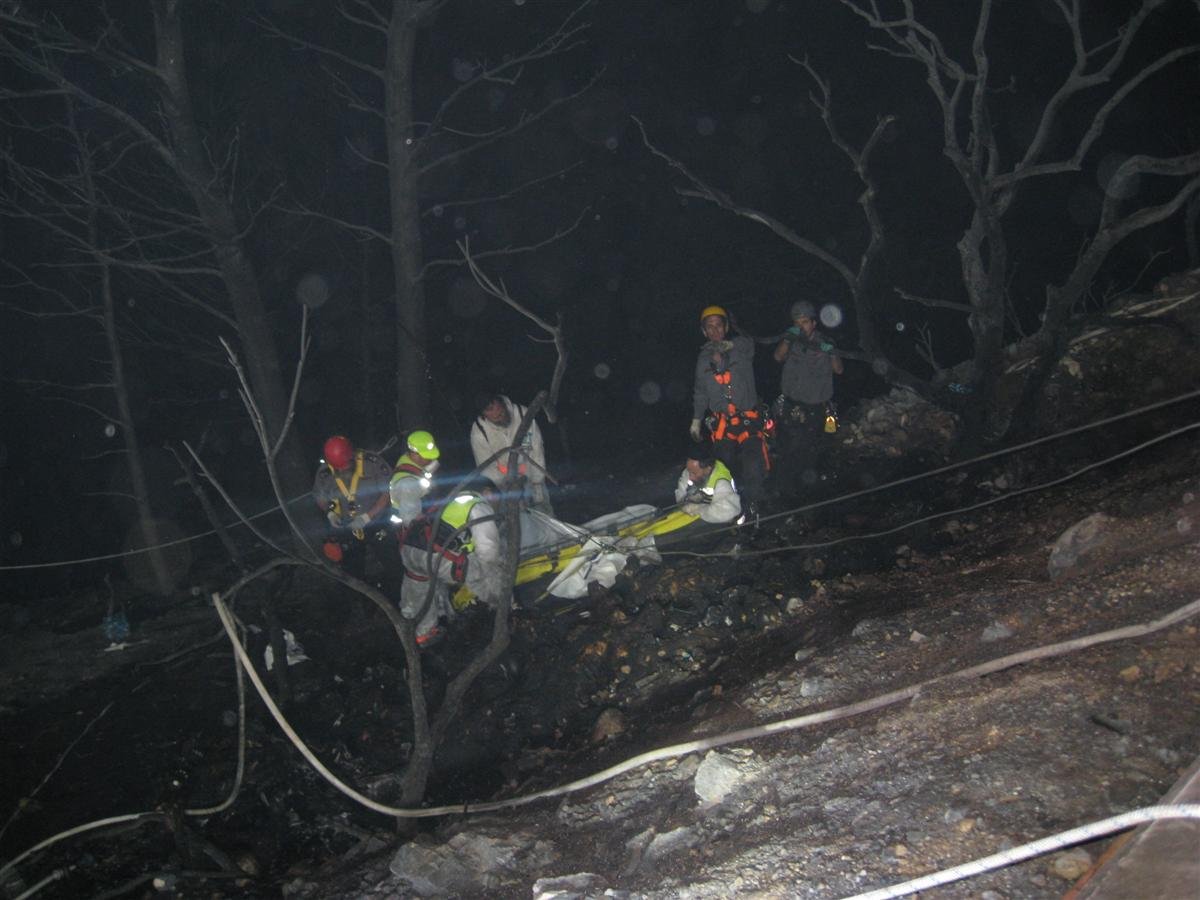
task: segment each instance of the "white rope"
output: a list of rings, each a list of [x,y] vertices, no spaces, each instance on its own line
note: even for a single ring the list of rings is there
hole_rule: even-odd
[[[892,886],[854,895],[846,900],[889,900],[981,874],[1059,850],[1064,847],[1097,839],[1104,836],[1149,822],[1170,819],[1200,819],[1200,804],[1166,804],[1137,809],[1040,839],[947,869]]]

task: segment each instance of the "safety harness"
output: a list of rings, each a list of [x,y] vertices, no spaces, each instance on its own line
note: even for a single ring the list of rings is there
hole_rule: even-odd
[[[356,514],[358,509],[357,498],[358,486],[364,471],[364,454],[361,449],[355,452],[355,466],[349,487],[331,464],[326,464],[345,502],[345,507],[337,497],[331,502],[332,510],[336,512],[340,520],[348,515],[352,516]],[[353,534],[358,540],[362,540],[366,537],[363,529],[353,529]]]
[[[770,458],[765,439],[773,429],[774,421],[758,409],[738,410],[732,399],[732,371],[727,368],[722,371],[713,371],[713,377],[722,390],[726,404],[726,409],[714,411],[714,421],[709,429],[714,443],[724,440],[730,440],[739,445],[753,437],[759,438],[761,450],[766,470],[771,470]]]
[[[472,492],[466,492],[455,497],[438,510],[432,510],[410,525],[404,537],[404,543],[409,546],[434,553],[449,562],[452,568],[451,581],[460,584],[465,581],[468,559],[474,545],[469,529],[464,528],[468,520],[471,509],[482,499],[480,495]],[[406,575],[416,581],[427,582],[430,576],[407,569]]]

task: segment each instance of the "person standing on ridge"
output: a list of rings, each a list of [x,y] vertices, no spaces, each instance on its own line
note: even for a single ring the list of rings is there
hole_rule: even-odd
[[[775,361],[783,363],[781,382],[782,392],[775,411],[781,438],[778,473],[780,492],[796,496],[805,484],[813,484],[817,478],[816,468],[826,439],[826,420],[832,413],[830,406],[834,391],[833,376],[842,374],[844,369],[842,358],[831,354],[835,347],[829,337],[817,329],[815,305],[807,301],[796,301],[791,305],[790,314],[793,323],[784,334],[773,354]]]
[[[707,415],[715,456],[735,473],[740,492],[746,501],[747,520],[754,524],[757,520],[768,461],[764,430],[765,418],[758,408],[759,401],[753,368],[754,342],[748,335],[729,336],[729,315],[722,306],[709,306],[701,311],[700,324],[706,341],[700,349],[695,369],[693,399],[693,417],[688,431],[694,441],[701,440],[703,421]]]

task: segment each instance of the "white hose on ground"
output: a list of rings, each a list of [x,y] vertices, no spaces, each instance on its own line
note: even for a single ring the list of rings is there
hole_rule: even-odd
[[[1200,600],[1196,600],[1148,623],[1127,626],[1019,652],[848,705],[680,744],[655,749],[631,758],[609,768],[567,784],[512,798],[475,804],[464,803],[419,809],[390,807],[366,797],[339,779],[322,764],[289,724],[267,691],[237,636],[231,615],[219,593],[213,592],[212,599],[236,653],[241,657],[245,671],[277,723],[300,752],[331,785],[369,809],[398,818],[423,818],[455,814],[486,812],[523,806],[542,799],[569,794],[607,781],[619,775],[649,763],[841,719],[882,708],[913,697],[929,685],[953,678],[981,677],[1020,664],[1118,640],[1139,637],[1161,630],[1200,613]]]
[[[892,886],[854,895],[846,900],[889,900],[981,874],[1058,850],[1068,846],[1093,840],[1149,822],[1170,819],[1200,819],[1200,804],[1165,804],[1137,809],[1046,837],[972,861]]]
[[[52,836],[23,852],[0,867],[0,880],[19,863],[30,856],[60,841],[78,834],[115,824],[133,821],[152,815],[162,815],[148,812],[141,812],[110,817],[83,824],[72,828]]]
[[[218,592],[212,598],[223,626],[246,673],[268,709],[286,735],[321,775],[340,791],[370,809],[395,818],[421,818],[472,812],[486,812],[523,806],[539,800],[571,793],[591,787],[649,763],[783,732],[833,721],[881,708],[915,696],[928,685],[952,678],[976,677],[992,673],[1020,664],[1118,640],[1144,636],[1178,623],[1200,612],[1200,600],[1194,601],[1148,623],[1128,626],[1020,652],[849,705],[681,744],[651,750],[597,773],[564,785],[506,800],[419,809],[396,808],[377,803],[342,782],[321,763],[290,726],[265,688],[239,639],[230,614]],[[91,830],[161,814],[142,812],[111,817],[83,824],[47,838],[0,867],[0,879],[24,860],[41,850],[70,837]]]

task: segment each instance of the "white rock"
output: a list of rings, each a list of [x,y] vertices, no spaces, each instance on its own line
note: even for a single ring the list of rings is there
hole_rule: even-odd
[[[997,622],[993,622],[982,631],[980,638],[981,641],[986,643],[1001,640],[1010,637],[1015,633],[1013,629],[1003,623]]]
[[[742,770],[733,760],[715,751],[710,751],[701,763],[696,773],[694,784],[695,793],[704,802],[710,804],[722,802],[728,795],[743,779]]]

